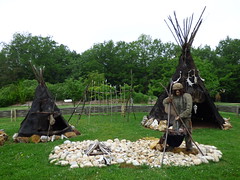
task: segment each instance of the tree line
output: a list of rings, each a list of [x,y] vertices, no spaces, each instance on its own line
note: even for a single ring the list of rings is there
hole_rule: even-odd
[[[158,96],[163,90],[159,82],[167,85],[177,66],[181,51],[180,47],[172,43],[164,43],[159,39],[153,39],[148,35],[141,34],[137,40],[128,43],[123,41],[113,42],[112,40],[101,43],[95,44],[89,49],[80,54],[71,50],[63,44],[59,44],[50,37],[34,36],[29,33],[20,34],[16,33],[9,44],[1,43],[0,59],[1,65],[0,88],[0,95],[8,88],[12,86],[24,87],[23,82],[29,80],[35,80],[34,74],[31,68],[30,62],[38,67],[45,67],[44,74],[44,79],[49,85],[66,84],[70,84],[76,89],[73,95],[69,89],[60,89],[68,92],[68,95],[61,96],[70,96],[80,98],[75,95],[83,91],[77,88],[83,88],[86,82],[93,78],[100,77],[107,80],[110,85],[118,87],[125,84],[131,85],[136,93],[141,93],[150,96]],[[216,48],[212,49],[207,44],[204,47],[192,48],[191,52],[195,63],[205,81],[205,85],[214,100],[216,96],[221,97],[221,101],[236,102],[240,102],[240,91],[238,91],[238,85],[240,81],[240,40],[227,37],[225,40],[221,40]],[[73,84],[82,81],[82,85],[78,87]],[[18,97],[20,92],[15,92]]]

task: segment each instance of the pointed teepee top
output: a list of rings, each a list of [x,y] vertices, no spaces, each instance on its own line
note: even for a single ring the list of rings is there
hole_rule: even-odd
[[[45,85],[45,80],[44,82],[43,73],[45,68],[43,65],[43,68],[39,68],[39,71],[36,67],[36,66],[31,63],[31,62],[30,60],[30,64],[34,73],[35,76],[39,84],[44,85]]]
[[[177,19],[176,13],[174,10],[174,17],[175,21],[170,17],[172,16],[168,16],[168,20],[169,20],[172,26],[172,29],[171,29],[166,20],[164,20],[171,32],[174,37],[174,38],[178,44],[182,46],[183,48],[187,48],[191,47],[192,44],[196,34],[202,22],[202,16],[206,8],[206,6],[205,6],[190,36],[189,38],[189,35],[191,30],[193,19],[193,13],[190,17],[183,20],[183,27],[181,27]],[[175,31],[175,35],[174,33]]]

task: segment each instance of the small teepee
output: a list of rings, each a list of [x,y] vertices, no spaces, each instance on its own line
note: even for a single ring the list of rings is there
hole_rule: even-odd
[[[207,90],[204,85],[204,79],[201,78],[198,70],[194,63],[190,50],[196,34],[202,22],[202,16],[205,10],[205,7],[191,34],[190,33],[193,19],[193,15],[183,21],[183,28],[181,28],[177,19],[175,11],[174,14],[174,20],[169,16],[168,18],[173,28],[173,31],[168,24],[167,24],[173,35],[178,44],[181,46],[182,50],[176,70],[171,79],[172,79],[167,88],[169,89],[171,83],[175,83],[178,82],[183,84],[184,90],[192,95],[193,101],[192,120],[193,126],[208,126],[212,127],[214,126],[223,129],[225,121],[220,115],[216,107]],[[158,98],[156,103],[150,112],[148,116],[143,119],[142,125],[152,124],[148,122],[156,120],[159,121],[167,119],[167,115],[164,110],[164,107],[162,103],[163,99],[167,97],[167,92],[163,92]],[[175,30],[175,36],[174,32]]]
[[[34,135],[39,136],[47,136],[49,137],[55,135],[67,135],[65,134],[71,132],[74,133],[70,135],[74,136],[75,130],[68,123],[64,118],[61,113],[60,109],[56,106],[54,98],[52,96],[48,90],[43,78],[43,69],[38,70],[33,66],[32,66],[37,80],[39,84],[38,85],[35,91],[35,97],[33,101],[30,109],[25,118],[22,122],[17,137],[26,137],[30,137]],[[19,141],[21,142],[21,138],[20,139]]]

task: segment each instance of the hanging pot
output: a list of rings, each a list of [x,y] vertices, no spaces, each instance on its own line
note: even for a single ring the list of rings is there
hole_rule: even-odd
[[[169,130],[167,140],[167,144],[170,146],[175,147],[179,147],[182,143],[186,135],[186,130],[184,129],[179,129],[178,124],[178,120],[177,123],[177,128],[175,130],[171,129]]]

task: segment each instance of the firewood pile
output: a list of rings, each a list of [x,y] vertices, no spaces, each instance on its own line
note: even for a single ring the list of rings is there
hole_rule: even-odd
[[[147,128],[149,128],[155,130],[163,131],[166,130],[167,126],[167,120],[163,120],[159,121],[157,119],[151,118],[149,120],[147,116],[144,116],[141,122],[141,125]]]
[[[5,141],[7,141],[8,137],[8,136],[2,128],[0,131],[0,146],[4,145]]]
[[[144,116],[141,122],[141,125],[147,128],[153,129],[154,130],[158,130],[162,132],[166,130],[167,124],[167,120],[163,120],[159,121],[157,119],[151,118],[149,120],[147,116]],[[231,128],[232,128],[232,126],[230,122],[230,118],[223,118],[224,120],[223,128],[221,129],[226,130],[227,130]]]
[[[19,138],[18,133],[15,133],[12,138],[13,138],[13,141],[19,143],[38,143],[42,142],[43,143],[48,142],[52,142],[59,139],[66,139],[70,138],[75,137],[78,135],[80,135],[80,131],[79,133],[77,130],[73,132],[67,132],[63,134],[59,135],[51,135],[53,136],[41,135],[42,136],[34,134],[32,136],[28,137],[20,137]]]
[[[223,125],[223,129],[226,130],[230,129],[231,127],[232,129],[232,126],[230,122],[230,118],[224,118],[225,122]]]

